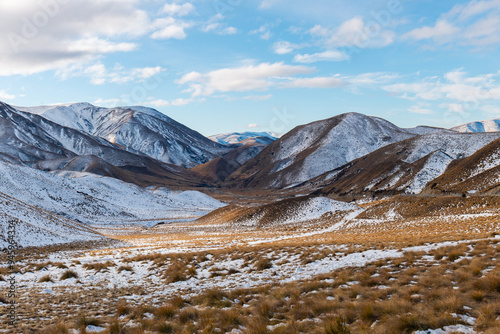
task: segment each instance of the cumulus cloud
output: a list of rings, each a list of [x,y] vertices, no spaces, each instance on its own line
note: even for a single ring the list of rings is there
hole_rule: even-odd
[[[119,38],[133,38],[145,34],[150,25],[148,14],[136,6],[137,1],[131,0],[74,0],[61,3],[57,1],[50,1],[42,2],[29,0],[14,4],[10,1],[0,1],[0,12],[2,12],[2,24],[0,28],[0,47],[3,51],[0,55],[0,75],[25,74],[32,74],[47,70],[59,68],[70,64],[86,62],[105,53],[131,51],[137,46],[133,43],[115,41]]]
[[[186,37],[185,30],[192,25],[178,18],[194,11],[194,6],[187,4],[180,5],[172,4],[164,6],[159,17],[154,18],[146,11],[141,8],[142,2],[138,0],[75,0],[67,1],[49,0],[45,1],[27,0],[25,1],[0,1],[0,10],[2,17],[2,24],[0,28],[0,77],[18,74],[28,75],[50,70],[55,70],[74,65],[80,65],[94,61],[103,55],[118,52],[128,52],[138,48],[136,38],[149,35],[154,39],[181,39]]]
[[[273,88],[325,88],[338,87],[344,84],[342,80],[338,78],[320,77],[298,77],[296,76],[310,74],[316,70],[310,67],[286,65],[282,62],[276,63],[263,63],[256,65],[247,65],[236,68],[226,68],[213,71],[206,73],[192,72],[185,75],[176,82],[179,84],[189,86],[184,92],[192,93],[192,96],[208,96],[217,93],[236,92],[253,91],[258,90],[263,91]]]
[[[500,0],[474,0],[464,4],[460,4],[455,6],[448,12],[439,17],[434,25],[424,26],[413,30],[404,35],[403,38],[418,41],[431,41],[438,45],[448,44],[466,46],[482,46],[496,44],[500,43]]]

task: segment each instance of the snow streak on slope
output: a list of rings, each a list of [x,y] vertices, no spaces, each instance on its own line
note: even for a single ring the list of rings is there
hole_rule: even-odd
[[[0,174],[2,178],[0,185],[0,191],[31,205],[89,224],[136,222],[140,220],[187,218],[198,217],[225,205],[206,195],[196,192],[176,192],[163,188],[150,188],[146,189],[108,177],[100,177],[93,174],[76,172],[60,172],[56,175],[21,166],[0,162]]]
[[[8,226],[14,223],[15,233],[11,238],[19,246],[25,247],[32,246],[42,246],[55,244],[68,243],[76,241],[86,241],[101,240],[105,238],[83,226],[62,217],[56,216],[48,212],[28,205],[0,192],[0,248],[8,247],[9,244],[7,240],[8,232],[13,230]]]
[[[470,123],[459,126],[452,128],[452,130],[453,130],[464,133],[483,132],[496,132],[500,131],[500,119],[491,119],[493,120],[488,120]]]
[[[87,103],[72,104],[47,107],[16,107],[21,110],[40,115],[49,120],[94,136],[100,137],[124,147],[129,152],[140,154],[165,162],[185,167],[193,167],[222,155],[230,149],[207,138],[153,109],[142,107],[119,107],[110,109],[97,107]]]
[[[235,225],[255,227],[276,227],[291,224],[313,221],[319,219],[327,214],[345,213],[361,209],[357,205],[338,201],[324,197],[315,197],[311,198],[304,197],[282,201],[259,207],[249,209],[240,214],[239,218],[232,218],[230,224]]]

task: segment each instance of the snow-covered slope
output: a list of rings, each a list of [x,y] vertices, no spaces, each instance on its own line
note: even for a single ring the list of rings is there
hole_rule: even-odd
[[[297,127],[270,145],[256,157],[250,160],[231,176],[227,183],[232,186],[241,187],[280,188],[303,182],[336,168],[387,145],[416,136],[381,118],[367,116],[355,113],[349,113],[325,120]]]
[[[498,195],[500,192],[500,139],[499,139],[487,145],[479,150],[471,156],[459,161],[451,167],[444,173],[427,185],[423,192],[433,194],[448,193],[488,193]],[[500,132],[496,132],[497,136],[500,138]]]
[[[215,142],[225,145],[242,143],[241,142],[248,139],[255,139],[257,143],[265,144],[269,144],[269,142],[266,138],[273,141],[278,139],[282,135],[277,133],[267,132],[233,132],[235,133],[221,134],[208,137],[210,139]]]
[[[500,131],[500,119],[493,119],[489,120],[474,122],[466,124],[452,128],[452,130],[459,132],[465,133],[484,132],[496,132]]]
[[[222,226],[261,228],[265,228],[272,227],[277,228],[282,227],[287,228],[287,225],[298,224],[304,226],[311,223],[316,223],[318,219],[329,218],[329,222],[333,221],[332,216],[335,216],[337,221],[351,213],[358,212],[362,209],[355,204],[338,201],[325,197],[310,197],[307,196],[288,199],[265,205],[250,207],[240,207],[232,205],[215,211],[199,219],[198,223]]]
[[[198,217],[225,205],[208,196],[198,192],[181,192],[157,187],[143,188],[108,177],[102,177],[87,173],[77,172],[67,172],[49,173],[9,163],[0,162],[0,174],[2,178],[0,185],[0,192],[34,206],[87,224],[120,223],[135,222],[143,220],[162,219],[174,219]]]
[[[42,116],[47,119],[64,126],[79,130],[87,134],[105,139],[110,142],[119,145],[130,152],[147,156],[164,162],[190,168],[218,157],[231,149],[214,142],[154,109],[143,107],[120,107],[108,109],[94,106],[87,103],[76,103],[76,104],[36,107],[16,107],[17,109]]]
[[[12,239],[16,244],[23,247],[34,246],[41,246],[74,242],[77,241],[90,241],[103,240],[104,238],[91,230],[75,222],[34,207],[13,198],[0,192],[0,249],[9,246],[8,237],[9,231],[14,232]]]
[[[364,194],[374,193],[391,195],[404,192],[411,193],[420,193],[427,184],[444,173],[453,161],[470,156],[500,137],[500,133],[478,133],[464,134],[455,132],[425,135],[419,136],[384,147],[370,154],[355,160],[337,169],[328,172],[302,185],[311,189],[320,188],[319,194],[332,194],[344,196],[357,196]]]

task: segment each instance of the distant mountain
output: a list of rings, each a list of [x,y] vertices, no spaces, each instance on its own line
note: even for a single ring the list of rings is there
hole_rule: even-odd
[[[418,127],[410,128],[405,128],[404,130],[411,133],[418,135],[424,135],[438,133],[454,133],[457,131],[434,127],[424,126],[416,126]]]
[[[249,160],[261,153],[273,140],[266,137],[259,137],[255,138],[248,138],[241,141],[237,144],[238,146],[222,156],[223,157],[216,158],[204,164],[199,165],[191,169],[191,171],[197,174],[205,182],[212,185],[219,184],[224,181],[234,172]]]
[[[383,119],[354,113],[340,115],[326,120],[315,122],[297,127],[268,146],[257,156],[246,163],[226,180],[226,185],[233,187],[266,189],[273,188],[283,188],[304,182],[390,144],[417,136]]]
[[[472,155],[490,143],[500,138],[500,133],[484,133],[472,134],[450,133],[439,133],[419,136],[386,146],[365,156],[350,162],[343,166],[322,175],[305,183],[299,190],[321,188],[315,194],[320,195],[357,197],[363,195],[379,194],[384,195],[394,195],[404,193],[419,193],[425,188],[427,184],[447,171],[448,167],[460,160]]]
[[[221,134],[207,137],[213,141],[224,145],[239,144],[246,140],[253,139],[257,143],[269,145],[272,142],[278,139],[281,135],[276,133],[268,132],[233,132],[235,133]]]
[[[484,132],[496,132],[500,131],[500,119],[492,119],[490,120],[474,122],[466,124],[452,128],[452,130],[459,132],[465,133]]]
[[[131,107],[103,108],[94,106],[88,103],[78,103],[65,105],[34,107],[15,107],[19,110],[35,114],[63,126],[78,130],[86,134],[102,138],[132,153],[147,156],[163,162],[177,165],[188,168],[207,162],[227,152],[231,149],[214,142],[154,109],[143,107]]]

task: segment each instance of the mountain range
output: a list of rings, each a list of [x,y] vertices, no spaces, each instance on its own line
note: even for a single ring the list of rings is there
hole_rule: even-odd
[[[272,198],[301,195],[311,195],[304,201],[315,204],[318,195],[323,208],[327,197],[345,201],[368,197],[383,197],[404,194],[420,195],[461,194],[497,194],[500,188],[500,120],[477,122],[449,129],[421,126],[409,129],[401,128],[381,118],[354,113],[342,114],[328,119],[299,126],[284,135],[265,132],[233,133],[206,137],[153,109],[142,107],[100,108],[87,103],[37,107],[15,107],[0,102],[0,171],[4,180],[0,187],[0,197],[6,202],[16,203],[17,215],[5,207],[0,220],[3,224],[12,216],[22,221],[27,232],[27,244],[42,244],[36,238],[37,233],[47,234],[46,242],[59,242],[69,234],[74,235],[76,240],[97,240],[101,237],[87,227],[94,224],[138,223],[148,226],[162,220],[194,219],[217,209],[231,211],[232,207],[220,209],[226,205],[202,193],[255,194]],[[274,215],[275,208],[288,206],[269,203],[267,207],[235,210],[247,221],[255,214]],[[55,215],[45,227],[34,225],[33,217],[37,214]],[[64,233],[57,230],[58,224],[65,227]]]

